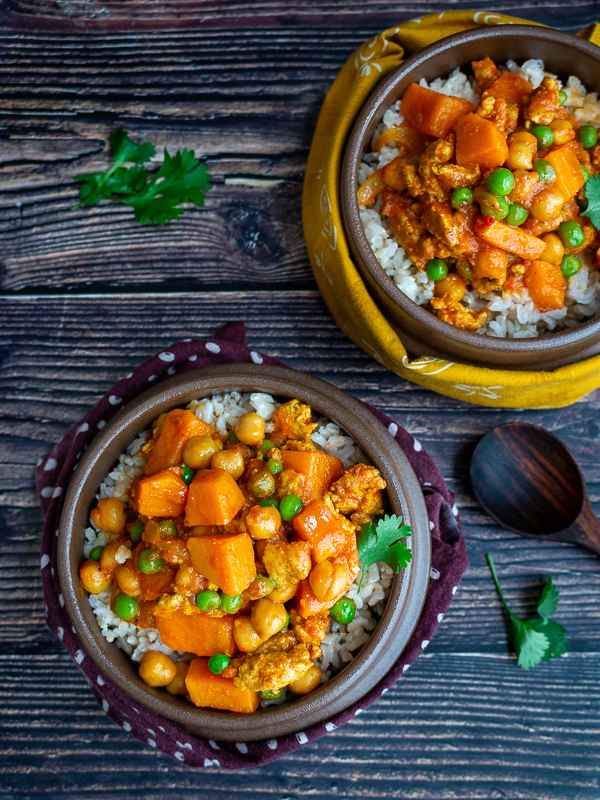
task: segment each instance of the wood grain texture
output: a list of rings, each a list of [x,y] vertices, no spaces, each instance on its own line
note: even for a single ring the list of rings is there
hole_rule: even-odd
[[[597,800],[600,796],[600,569],[596,557],[568,545],[532,542],[499,529],[476,504],[468,481],[469,458],[479,438],[496,424],[515,419],[545,426],[566,443],[580,463],[596,514],[600,512],[600,391],[564,410],[517,412],[477,407],[430,393],[387,372],[339,332],[315,288],[300,229],[300,200],[305,160],[322,99],[342,64],[359,43],[405,17],[469,4],[377,0],[308,2],[272,0],[170,0],[163,2],[80,0],[0,0],[0,292],[0,605],[0,800],[74,799],[109,800],[240,800],[255,796],[284,800],[339,798],[433,800]],[[414,434],[437,461],[460,507],[471,563],[450,610],[427,650],[395,688],[362,715],[329,736],[259,770],[227,775],[214,768],[196,773],[130,738],[100,711],[85,680],[43,623],[44,606],[39,577],[40,512],[34,486],[34,464],[104,392],[139,362],[181,338],[210,335],[221,323],[244,319],[252,346],[326,380],[387,412]],[[204,155],[216,181],[205,208],[188,212],[181,222],[160,229],[135,227],[126,211],[109,205],[73,211],[75,173],[104,168],[106,135],[119,123],[162,148],[192,147]],[[508,647],[505,621],[484,559],[493,554],[508,603],[521,615],[531,614],[544,579],[551,572],[562,594],[557,619],[568,628],[570,655],[527,672],[518,669]],[[510,12],[575,31],[595,19],[597,3],[549,4],[535,8],[481,0],[482,10]]]

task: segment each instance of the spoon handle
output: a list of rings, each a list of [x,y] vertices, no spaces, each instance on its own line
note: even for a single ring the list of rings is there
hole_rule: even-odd
[[[597,519],[589,499],[585,497],[581,512],[573,524],[559,534],[560,539],[578,544],[584,547],[600,557],[600,521]]]

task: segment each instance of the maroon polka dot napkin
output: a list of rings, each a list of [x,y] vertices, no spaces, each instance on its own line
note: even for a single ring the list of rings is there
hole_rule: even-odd
[[[382,681],[356,704],[326,722],[291,735],[259,742],[218,742],[193,736],[168,720],[134,703],[102,674],[82,647],[67,617],[59,585],[56,559],[58,528],[65,490],[81,455],[97,433],[120,409],[154,382],[194,369],[226,363],[280,364],[274,359],[247,347],[244,323],[231,323],[219,329],[212,338],[178,342],[142,364],[108,391],[96,406],[66,433],[57,445],[37,465],[38,492],[45,517],[42,539],[41,569],[48,627],[63,643],[91,686],[101,707],[115,722],[142,742],[194,767],[246,768],[265,764],[329,733],[373,703],[395,683],[427,646],[450,603],[468,563],[459,517],[453,498],[435,464],[416,439],[388,417],[373,408],[372,413],[386,426],[405,452],[422,486],[429,515],[432,543],[431,579],[422,616],[405,651]]]

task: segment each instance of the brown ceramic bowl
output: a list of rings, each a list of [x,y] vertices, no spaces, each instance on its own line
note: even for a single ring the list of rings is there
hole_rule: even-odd
[[[469,73],[471,61],[488,56],[500,64],[512,59],[520,63],[531,58],[543,59],[546,69],[564,80],[570,75],[577,75],[590,91],[600,91],[600,49],[579,37],[548,28],[526,25],[503,25],[472,30],[447,37],[412,56],[380,82],[365,104],[354,126],[347,144],[342,172],[342,194],[344,221],[353,255],[374,298],[388,319],[398,330],[401,338],[411,355],[429,355],[482,365],[534,370],[546,370],[573,363],[600,353],[600,317],[593,318],[572,329],[531,339],[504,339],[462,330],[446,323],[408,298],[379,265],[363,231],[356,198],[358,169],[363,153],[369,149],[373,134],[387,109],[401,97],[410,83],[444,77],[457,67]]]
[[[192,733],[215,739],[241,742],[262,740],[300,731],[314,724],[325,721],[360,699],[388,672],[407,644],[421,613],[428,586],[430,563],[430,534],[425,503],[419,484],[402,450],[383,425],[357,400],[321,380],[288,369],[262,365],[229,365],[195,371],[166,381],[145,393],[122,410],[99,434],[84,454],[67,491],[59,532],[59,577],[67,612],[86,651],[106,676],[136,702],[179,724]],[[387,483],[389,500],[394,513],[402,516],[414,531],[410,540],[414,560],[394,581],[385,612],[371,638],[352,662],[319,690],[303,698],[246,715],[196,708],[183,698],[171,696],[162,689],[152,689],[142,682],[133,663],[114,643],[108,643],[101,634],[86,594],[81,589],[78,572],[83,559],[84,534],[100,483],[138,432],[144,430],[161,412],[185,405],[193,399],[233,389],[265,391],[281,399],[297,398],[310,404],[314,411],[337,423],[359,443],[366,456],[378,467]]]

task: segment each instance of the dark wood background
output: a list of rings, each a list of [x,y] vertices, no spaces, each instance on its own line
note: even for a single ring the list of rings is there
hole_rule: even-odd
[[[405,18],[472,4],[397,0],[172,0],[165,2],[78,0],[0,0],[0,505],[0,797],[177,800],[389,798],[412,800],[600,800],[600,562],[572,546],[523,540],[496,527],[475,503],[468,482],[469,457],[479,437],[499,423],[520,418],[548,427],[572,449],[581,464],[596,511],[600,512],[600,392],[565,410],[518,412],[475,407],[427,392],[388,373],[339,332],[316,290],[303,240],[300,205],[303,172],[313,129],[324,95],[344,61],[363,40]],[[206,335],[230,319],[246,321],[250,344],[379,406],[419,438],[439,464],[457,498],[472,562],[453,604],[426,653],[387,696],[337,732],[261,769],[231,774],[214,769],[195,772],[135,742],[100,712],[83,677],[44,626],[39,567],[41,516],[34,485],[35,461],[115,382],[139,362],[179,338]],[[127,209],[109,205],[71,211],[78,194],[72,176],[106,166],[106,137],[118,123],[160,147],[191,147],[206,156],[215,184],[204,210],[190,210],[179,223],[140,229]],[[572,644],[568,656],[525,673],[508,650],[504,617],[483,557],[493,552],[509,603],[524,613],[531,612],[542,581],[551,572],[562,594],[558,620],[566,626]],[[600,17],[598,2],[501,3],[480,0],[481,9],[512,13],[574,32]]]

